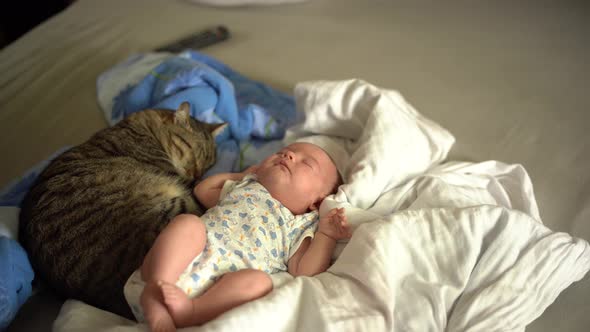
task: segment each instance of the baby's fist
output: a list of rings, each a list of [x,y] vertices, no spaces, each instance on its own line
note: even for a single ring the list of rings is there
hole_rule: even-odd
[[[335,240],[350,238],[352,235],[345,213],[344,208],[335,208],[331,210],[327,214],[320,219],[318,227],[318,231],[331,238]]]

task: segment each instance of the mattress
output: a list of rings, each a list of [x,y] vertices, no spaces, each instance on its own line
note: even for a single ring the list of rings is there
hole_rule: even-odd
[[[450,3],[395,1],[312,0],[305,3],[278,6],[221,8],[196,5],[188,1],[79,0],[63,12],[53,17],[0,51],[0,152],[3,157],[0,185],[4,186],[61,147],[80,143],[107,124],[96,99],[96,77],[133,53],[147,52],[177,38],[214,25],[225,24],[232,34],[230,40],[201,50],[247,76],[289,93],[297,82],[310,80],[359,78],[380,86],[397,90],[422,113],[448,129],[457,139],[448,159],[471,161],[497,160],[523,165],[531,177],[542,219],[549,228],[590,240],[589,144],[590,116],[586,111],[590,105],[587,95],[590,47],[587,42],[590,29],[587,4],[572,1],[545,5],[536,1],[480,3],[456,1]],[[585,331],[590,324],[590,276],[563,291],[557,299],[527,330],[532,331]],[[49,291],[43,291],[30,298],[8,331],[49,330],[62,301]]]

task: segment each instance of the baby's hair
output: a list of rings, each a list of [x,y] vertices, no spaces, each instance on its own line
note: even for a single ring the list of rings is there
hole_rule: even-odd
[[[332,189],[330,193],[331,194],[335,194],[337,191],[340,185],[344,184],[342,178],[339,171],[338,173],[337,171],[337,181],[335,185]]]

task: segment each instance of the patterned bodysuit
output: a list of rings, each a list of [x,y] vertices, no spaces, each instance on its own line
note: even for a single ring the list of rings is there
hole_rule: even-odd
[[[251,174],[240,181],[226,181],[220,195],[219,203],[210,209],[201,217],[207,228],[207,243],[202,253],[191,262],[180,276],[176,284],[191,297],[200,295],[225,273],[248,268],[257,269],[270,274],[287,270],[287,263],[306,237],[313,237],[317,226],[318,214],[314,211],[301,215],[295,216],[269,193]],[[138,270],[129,279],[125,286],[125,295],[137,319],[143,322],[139,298],[144,285]]]

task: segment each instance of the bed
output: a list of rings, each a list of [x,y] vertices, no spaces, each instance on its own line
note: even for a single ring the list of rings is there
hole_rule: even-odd
[[[290,95],[297,82],[326,80],[367,84],[397,91],[423,115],[451,132],[456,140],[445,160],[475,162],[497,160],[510,165],[521,164],[531,178],[540,217],[547,228],[556,232],[564,232],[581,239],[590,240],[589,147],[590,117],[586,111],[590,105],[586,95],[589,67],[587,6],[578,2],[547,4],[529,1],[516,3],[430,2],[391,1],[313,0],[303,3],[253,7],[220,7],[199,5],[189,1],[102,1],[80,0],[0,51],[0,112],[2,168],[0,185],[5,186],[62,147],[80,143],[108,124],[97,100],[97,77],[133,54],[149,52],[167,42],[207,27],[225,23],[233,36],[227,41],[201,50],[244,75]],[[7,331],[50,331],[57,316],[61,319],[55,328],[60,331],[72,330],[104,321],[103,330],[126,329],[126,323],[117,318],[88,311],[75,303],[64,301],[49,291],[44,290],[32,296],[21,309]],[[563,290],[547,309],[527,327],[527,331],[586,331],[590,323],[590,276],[582,279]],[[304,98],[314,85],[302,85],[299,98]],[[395,329],[412,331],[412,325],[398,322]],[[363,264],[350,260],[335,266],[335,275],[345,264]],[[461,322],[446,320],[460,330]],[[230,317],[226,322],[241,322]],[[515,170],[505,168],[506,175]],[[255,310],[270,309],[262,305]]]

